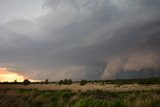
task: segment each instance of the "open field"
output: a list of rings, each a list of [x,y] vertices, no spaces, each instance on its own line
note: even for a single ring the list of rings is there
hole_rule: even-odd
[[[137,84],[125,84],[121,85],[113,84],[107,84],[97,83],[93,84],[89,83],[84,86],[80,86],[79,83],[74,83],[71,85],[66,85],[50,84],[32,84],[28,85],[18,84],[14,85],[16,84],[2,84],[0,85],[0,89],[30,89],[47,90],[63,90],[68,89],[73,91],[74,92],[81,91],[83,92],[89,90],[96,90],[113,91],[134,91],[138,90],[136,91],[145,90],[151,90],[160,89],[160,85],[154,85],[146,84],[148,85],[143,84],[145,85]]]
[[[72,85],[68,85],[48,84],[31,84],[27,85],[19,84],[0,84],[0,107],[160,107],[160,85],[150,85],[132,84],[116,85],[116,84],[88,83],[87,85],[81,86],[77,83],[73,83]]]

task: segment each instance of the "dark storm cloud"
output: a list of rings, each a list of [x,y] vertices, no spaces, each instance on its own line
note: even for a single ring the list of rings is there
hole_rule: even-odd
[[[70,0],[45,0],[43,7],[49,9],[48,13],[39,17],[32,21],[22,19],[14,20],[6,24],[0,25],[0,64],[3,66],[11,65],[16,66],[18,71],[26,73],[31,78],[40,79],[44,79],[48,78],[52,80],[57,80],[67,78],[73,78],[74,80],[83,79],[98,79],[123,78],[123,74],[130,76],[133,74],[135,78],[134,71],[142,71],[143,68],[152,68],[159,71],[160,59],[159,61],[160,35],[160,4],[159,0],[124,0],[120,1],[116,0]],[[152,74],[159,75],[157,71]],[[132,74],[128,71],[134,72]],[[142,77],[143,73],[141,73]]]

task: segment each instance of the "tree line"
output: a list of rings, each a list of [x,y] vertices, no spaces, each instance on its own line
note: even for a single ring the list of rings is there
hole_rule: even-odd
[[[78,83],[82,86],[87,84],[88,83],[93,83],[91,84],[96,83],[111,84],[121,84],[119,85],[124,84],[135,84],[133,83],[142,84],[160,84],[160,77],[157,77],[153,78],[147,78],[131,79],[124,79],[108,80],[97,80],[93,81],[95,80],[90,81],[86,80],[82,80],[77,82]],[[23,82],[19,82],[16,80],[12,82],[6,82],[8,81],[4,82],[0,82],[0,84],[22,84],[26,85],[33,84],[50,84],[55,83],[59,85],[70,85],[75,82],[72,81],[72,79],[67,79],[61,80],[58,82],[50,82],[49,79],[44,80],[46,81],[36,82],[32,82],[28,79],[24,79],[24,80]]]

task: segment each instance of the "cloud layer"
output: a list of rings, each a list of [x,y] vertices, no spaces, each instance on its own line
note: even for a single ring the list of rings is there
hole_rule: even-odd
[[[6,66],[17,67],[13,70],[26,74],[29,78],[38,79],[44,79],[48,78],[51,80],[57,80],[67,78],[71,78],[75,80],[86,79],[108,79],[133,77],[144,71],[141,69],[152,68],[156,71],[159,71],[160,67],[160,29],[160,0],[120,0],[69,0],[44,0],[43,8],[47,8],[49,12],[32,20],[19,19],[10,21],[10,22],[0,25],[0,62],[1,66]],[[159,72],[153,72],[154,76],[159,75]],[[131,72],[135,72],[139,72],[132,76]],[[141,73],[141,77],[145,76]]]

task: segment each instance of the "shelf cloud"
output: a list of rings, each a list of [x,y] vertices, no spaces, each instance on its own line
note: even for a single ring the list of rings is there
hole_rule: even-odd
[[[93,80],[100,79],[132,78],[148,77],[153,76],[160,76],[160,4],[160,0],[93,0],[43,0],[41,8],[48,10],[44,13],[31,20],[22,17],[11,20],[0,25],[0,65],[7,68],[8,66],[13,67],[13,72],[24,74],[30,78],[38,80],[49,79],[55,81],[62,79],[69,78],[74,80],[87,79]],[[6,14],[5,11],[0,11],[0,14]],[[23,2],[21,1],[15,0],[15,2]],[[15,13],[10,10],[9,13]]]

